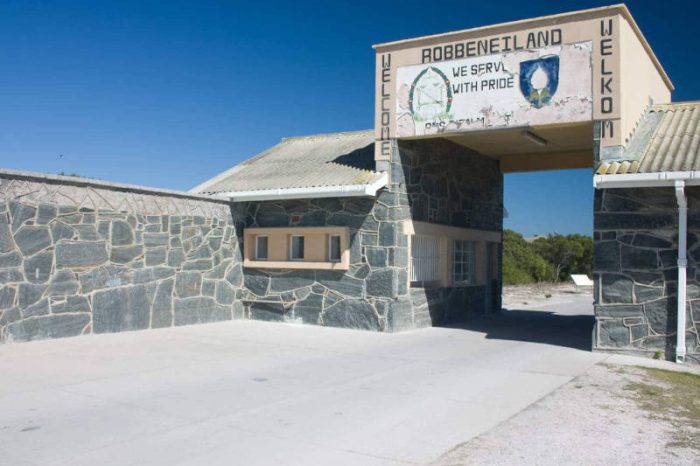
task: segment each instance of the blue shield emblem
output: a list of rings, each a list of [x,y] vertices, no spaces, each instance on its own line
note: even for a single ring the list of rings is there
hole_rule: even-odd
[[[539,109],[548,104],[558,88],[559,72],[559,56],[555,55],[551,55],[537,59],[520,62],[520,90],[523,95],[534,107]]]

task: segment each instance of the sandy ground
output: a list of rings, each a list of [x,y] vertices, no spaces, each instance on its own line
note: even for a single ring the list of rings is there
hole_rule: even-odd
[[[609,465],[613,464],[638,465],[700,465],[700,445],[695,449],[672,447],[678,431],[669,418],[652,416],[641,408],[636,398],[637,393],[628,388],[631,382],[649,383],[649,378],[640,368],[604,363],[594,366],[580,376],[490,431],[456,447],[435,462],[435,466],[478,465],[580,465]]]
[[[593,287],[577,287],[572,283],[562,283],[558,284],[548,283],[538,283],[540,284],[518,285],[503,286],[503,307],[507,309],[529,309],[544,304],[552,304],[565,303],[581,296],[590,295],[592,300]]]
[[[638,400],[636,391],[629,389],[630,384],[651,382],[644,370],[634,365],[641,364],[673,370],[673,364],[621,356],[611,356],[604,362],[592,367],[584,373],[493,429],[453,448],[435,462],[433,466],[479,465],[612,465],[700,465],[700,445],[695,449],[672,446],[679,435],[679,419],[655,415],[644,409]],[[504,287],[503,307],[512,311],[557,307],[561,313],[570,307],[572,299],[580,301],[587,295],[592,296],[592,288],[578,288],[572,284],[535,284]],[[688,432],[689,427],[681,427],[681,435]]]

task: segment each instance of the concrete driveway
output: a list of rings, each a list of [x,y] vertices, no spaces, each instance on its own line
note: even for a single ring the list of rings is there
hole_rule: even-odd
[[[0,346],[0,463],[13,465],[198,464],[419,464],[429,462],[459,443],[491,429],[604,358],[579,348],[590,344],[590,297],[583,297],[537,311],[511,311],[474,321],[465,328],[434,328],[391,335],[348,330],[245,321]]]

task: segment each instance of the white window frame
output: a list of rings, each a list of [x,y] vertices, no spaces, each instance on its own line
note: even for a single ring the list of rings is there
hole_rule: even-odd
[[[343,251],[342,246],[342,236],[339,234],[328,234],[328,262],[338,263],[341,262],[342,258]],[[332,243],[334,238],[338,238],[338,255],[337,259],[332,257]]]
[[[305,239],[304,235],[290,235],[289,246],[289,260],[292,261],[304,261],[305,251]],[[302,238],[303,244],[302,249],[302,253],[303,253],[301,258],[294,258],[293,255],[293,244],[294,238]]]
[[[267,235],[256,235],[255,238],[255,260],[268,260],[269,256],[269,236]],[[259,245],[258,240],[261,238],[266,238],[267,242],[266,253],[266,257],[260,257],[259,252]]]
[[[453,239],[453,250],[452,259],[451,276],[453,285],[473,285],[475,282],[475,275],[476,245],[475,241],[463,239]],[[463,255],[467,251],[469,260],[467,261],[463,260],[457,261],[457,255],[458,249],[457,245],[460,243],[467,245],[467,249],[462,252]],[[468,267],[467,276],[459,280],[456,278],[456,267],[458,263]]]
[[[412,287],[429,287],[438,285],[441,280],[441,276],[442,264],[440,248],[440,238],[435,236],[425,235],[413,235],[411,239],[411,247],[410,252],[411,256],[410,267],[410,283]],[[417,248],[422,248],[421,254],[417,255],[415,253]]]

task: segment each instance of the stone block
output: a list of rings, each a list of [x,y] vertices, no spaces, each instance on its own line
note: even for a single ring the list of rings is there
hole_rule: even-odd
[[[379,228],[379,232],[378,241],[380,246],[396,246],[396,225],[392,222],[381,222]]]
[[[231,306],[220,305],[216,303],[214,299],[209,297],[192,297],[188,298],[175,300],[174,307],[174,325],[177,326],[231,320],[232,316],[232,310]]]
[[[598,330],[598,348],[619,348],[629,346],[631,342],[631,337],[630,330],[624,326],[621,320],[615,319],[608,320],[597,320]]]
[[[14,240],[20,250],[25,257],[30,256],[42,250],[51,245],[51,238],[47,226],[23,226],[14,234]]]
[[[0,270],[0,284],[5,284],[15,282],[20,282],[24,281],[24,277],[22,272],[19,269],[13,268],[7,269]]]
[[[239,262],[238,264],[233,264],[230,269],[226,274],[225,278],[233,287],[240,288],[243,284],[243,273],[242,266]]]
[[[336,303],[323,311],[321,319],[323,325],[326,326],[372,330],[378,331],[381,330],[378,317],[374,308],[367,302],[363,300],[350,299],[346,299]]]
[[[316,276],[319,283],[323,286],[344,296],[353,297],[355,298],[364,296],[364,281],[350,276],[341,272],[323,271],[317,271]],[[320,292],[322,293],[322,288]],[[316,292],[320,291],[314,290]]]
[[[9,324],[21,320],[21,313],[18,307],[14,307],[4,311],[0,311],[0,328]]]
[[[214,279],[218,280],[220,279],[224,279],[226,275],[226,272],[232,261],[227,259],[222,261],[222,262],[204,274],[204,278],[210,279]]]
[[[36,303],[21,310],[22,316],[24,319],[48,314],[49,310],[48,299],[44,298]]]
[[[318,324],[323,304],[323,296],[318,294],[311,293],[304,299],[294,304],[293,309],[293,319],[301,319],[303,323],[314,324]]]
[[[675,297],[670,297],[661,299],[644,304],[644,311],[648,324],[655,333],[661,335],[669,335],[675,333],[676,327],[676,301]]]
[[[140,283],[144,283],[156,281],[171,277],[175,274],[175,270],[173,268],[162,266],[156,266],[133,271],[133,283],[137,284]],[[136,265],[132,265],[132,267],[136,267]]]
[[[152,328],[158,328],[169,327],[173,325],[173,313],[172,296],[174,284],[174,279],[170,278],[162,281],[158,285],[152,307]]]
[[[1,288],[0,289],[0,309],[9,309],[15,305],[16,290],[12,287],[6,286]]]
[[[207,259],[212,257],[212,252],[207,244],[203,244],[189,252],[186,256],[187,260]]]
[[[633,246],[649,248],[657,248],[662,249],[673,248],[674,244],[666,239],[656,236],[649,234],[637,233],[634,237],[632,244]]]
[[[365,248],[365,254],[367,259],[367,263],[374,268],[382,268],[387,266],[387,258],[388,256],[386,248],[376,247],[369,247],[369,246]]]
[[[93,332],[99,334],[132,330],[145,329],[149,327],[151,302],[152,298],[149,294],[145,285],[136,285],[134,286],[122,287],[98,291],[93,294]]]
[[[277,275],[270,276],[270,292],[281,292],[288,291],[312,285],[315,280],[315,275],[314,271],[304,270],[299,270]]]
[[[73,295],[65,298],[65,300],[57,301],[51,303],[51,312],[55,314],[66,313],[79,313],[81,312],[90,313],[90,306],[88,300],[85,296]]]
[[[389,312],[387,316],[387,320],[388,330],[394,332],[414,328],[413,315],[413,306],[410,298],[401,298],[392,301],[389,307]]]
[[[62,240],[72,240],[76,235],[75,230],[71,227],[61,222],[53,222],[50,226],[51,236],[55,244]]]
[[[111,224],[111,241],[113,246],[125,246],[130,245],[134,243],[134,234],[131,225],[127,221],[114,219]]]
[[[408,248],[402,247],[396,247],[390,248],[389,259],[389,265],[396,267],[403,268],[407,268],[409,263],[409,255]]]
[[[250,319],[269,321],[281,321],[285,320],[286,309],[282,303],[252,302],[249,305]]]
[[[216,282],[217,281],[208,279],[204,279],[202,283],[202,295],[212,297],[215,295]]]
[[[176,247],[168,251],[167,260],[167,265],[171,267],[180,267],[185,260],[185,255],[184,250],[180,247]]]
[[[69,241],[63,240],[56,244],[56,265],[59,267],[94,267],[105,263],[108,259],[105,241],[90,242],[80,241]]]
[[[675,215],[671,213],[652,212],[638,213],[630,213],[626,212],[620,213],[596,212],[594,215],[594,230],[653,230],[667,228],[674,228],[675,224]]]
[[[212,259],[195,259],[197,260],[186,261],[182,266],[182,270],[191,270],[206,271],[213,268],[213,263]]]
[[[96,241],[100,239],[97,233],[97,230],[94,225],[77,225],[73,227],[78,234],[78,239],[82,241]]]
[[[235,298],[235,292],[229,284],[225,281],[217,281],[215,285],[215,298],[218,303],[228,305],[233,303]]]
[[[636,284],[635,283],[634,288],[635,302],[639,303],[643,303],[655,300],[664,297],[664,290],[663,286],[648,286]]]
[[[166,260],[166,247],[156,247],[154,248],[147,248],[145,254],[145,266],[148,267],[165,264]]]
[[[54,205],[46,204],[39,204],[36,222],[39,225],[46,225],[57,216],[57,209]]]
[[[48,286],[44,285],[25,283],[20,283],[17,289],[17,298],[18,306],[23,309],[35,303],[40,300]]]
[[[649,335],[648,334],[649,327],[645,324],[638,325],[634,325],[629,327],[631,341],[634,342],[641,340]]]
[[[655,270],[660,266],[657,254],[655,250],[641,249],[623,245],[621,247],[621,268],[624,270],[640,270],[644,271],[651,270]]]
[[[126,267],[111,264],[92,269],[87,272],[79,274],[78,279],[80,283],[80,288],[82,293],[89,293],[95,290],[107,288],[111,288],[124,285],[131,283],[133,274],[141,273],[141,270],[133,271]]]
[[[644,316],[644,307],[640,304],[623,304],[621,305],[618,304],[614,305],[595,305],[595,313],[596,317],[612,317],[618,319],[629,317],[640,317]]]
[[[190,271],[176,272],[175,279],[175,291],[177,296],[181,298],[196,296],[201,294],[202,282],[202,276],[200,272]]]
[[[115,246],[111,248],[110,255],[110,261],[114,263],[121,264],[127,264],[135,259],[140,258],[143,254],[143,245],[132,245],[130,246]]]
[[[289,225],[289,217],[286,211],[281,207],[277,205],[269,203],[260,203],[258,209],[256,219],[259,227],[281,227]]]
[[[12,220],[12,229],[16,232],[20,228],[28,221],[34,219],[36,213],[36,209],[34,207],[22,204],[10,200],[10,212]]]
[[[0,253],[4,253],[10,251],[14,248],[14,242],[12,238],[12,234],[9,225],[3,219],[4,215],[0,217]]]
[[[614,272],[620,270],[620,246],[618,242],[614,241],[601,241],[594,244],[594,271],[610,271]]]
[[[143,244],[147,247],[168,246],[168,241],[169,235],[166,233],[144,233],[143,238]]]
[[[0,268],[19,267],[22,263],[22,259],[20,255],[17,251],[12,251],[4,254],[0,254]]]
[[[30,319],[22,320],[8,325],[6,330],[9,340],[20,341],[25,341],[50,338],[58,338],[76,336],[81,334],[90,322],[90,314],[65,314],[63,315],[48,315]]]
[[[603,303],[622,304],[633,302],[633,288],[634,282],[628,277],[624,275],[611,273],[603,273],[601,276],[601,291]]]
[[[369,276],[366,278],[367,294],[368,296],[383,297],[395,297],[394,284],[394,269],[384,269],[371,272]]]
[[[244,275],[244,285],[247,290],[258,296],[263,296],[268,295],[270,283],[270,277],[263,272],[253,269],[248,269]]]
[[[26,280],[32,283],[45,283],[51,275],[53,266],[53,255],[52,251],[45,251],[25,259],[23,266]]]

